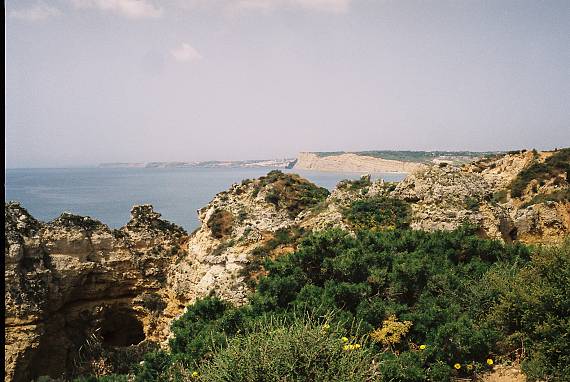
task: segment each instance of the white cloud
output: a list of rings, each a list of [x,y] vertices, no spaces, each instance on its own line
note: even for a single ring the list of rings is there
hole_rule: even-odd
[[[42,2],[41,2],[28,8],[24,8],[16,10],[9,12],[9,17],[26,21],[33,22],[45,20],[49,18],[54,17],[61,15],[61,11],[54,7],[48,5]]]
[[[190,44],[186,43],[182,43],[180,46],[172,50],[171,53],[175,60],[182,62],[189,62],[199,60],[203,58],[201,54],[194,48]]]
[[[153,18],[160,17],[162,13],[162,9],[145,0],[72,0],[72,3],[78,8],[87,8],[96,9],[113,12],[129,18],[137,19],[144,18]]]

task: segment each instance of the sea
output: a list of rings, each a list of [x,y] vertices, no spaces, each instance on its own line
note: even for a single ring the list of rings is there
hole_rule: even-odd
[[[200,225],[197,214],[198,210],[206,205],[216,194],[245,179],[253,179],[267,174],[272,168],[59,168],[55,169],[5,169],[5,201],[19,201],[37,220],[48,221],[58,217],[63,211],[94,218],[113,228],[119,228],[129,221],[131,206],[138,204],[152,204],[157,212],[161,213],[162,217],[181,226],[190,232]],[[281,171],[296,173],[322,187],[332,190],[339,181],[345,179],[357,179],[363,174],[308,171],[292,169]],[[399,173],[373,174],[372,179],[382,178],[387,181],[401,181],[406,175]]]

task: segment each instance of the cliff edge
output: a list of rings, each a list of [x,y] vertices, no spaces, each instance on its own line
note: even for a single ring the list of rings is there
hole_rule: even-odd
[[[37,221],[18,203],[5,203],[5,280],[6,286],[5,381],[29,381],[45,375],[70,379],[77,375],[121,373],[124,359],[139,360],[144,352],[167,344],[171,322],[198,298],[213,294],[238,305],[246,303],[252,282],[264,274],[263,260],[294,252],[299,241],[307,232],[334,227],[353,231],[375,219],[383,230],[400,224],[419,230],[452,230],[466,223],[477,226],[482,236],[510,242],[557,243],[570,235],[570,149],[548,152],[523,151],[486,158],[460,167],[443,164],[418,167],[401,183],[372,182],[369,175],[355,181],[342,181],[331,193],[296,175],[273,171],[261,178],[243,181],[216,195],[212,201],[198,212],[202,225],[190,236],[181,228],[164,220],[148,205],[132,207],[130,223],[115,231],[97,220],[65,213],[49,223]],[[367,221],[355,221],[350,213],[357,208],[371,214]],[[403,215],[403,220],[391,220],[388,211]]]

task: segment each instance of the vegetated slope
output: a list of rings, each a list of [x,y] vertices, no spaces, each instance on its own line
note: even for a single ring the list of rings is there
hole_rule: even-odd
[[[209,381],[248,381],[273,376],[268,380],[423,381],[448,381],[455,377],[471,378],[492,370],[492,364],[522,359],[524,372],[531,378],[567,381],[570,352],[567,346],[569,306],[570,246],[568,242],[559,248],[534,252],[521,245],[505,245],[495,241],[477,238],[469,227],[454,231],[430,233],[408,230],[360,231],[355,238],[345,231],[331,230],[310,235],[304,239],[296,252],[266,263],[268,275],[260,279],[250,303],[238,308],[215,298],[198,299],[173,326],[174,337],[170,342],[170,350],[148,353],[143,366],[132,369],[138,380],[155,380],[175,376],[183,380],[193,378]],[[330,367],[334,375],[326,374]]]
[[[540,269],[532,249],[504,242],[562,243],[569,232],[569,200],[526,202],[552,188],[567,190],[568,183],[548,180],[533,193],[516,199],[510,196],[510,183],[533,162],[533,152],[516,152],[459,168],[443,165],[421,168],[399,184],[371,181],[370,177],[340,183],[332,194],[295,175],[272,171],[266,177],[235,184],[198,212],[203,225],[191,235],[176,236],[177,254],[162,257],[158,287],[141,300],[148,312],[129,302],[148,337],[164,342],[171,334],[170,350],[149,354],[140,368],[141,354],[94,337],[87,340],[89,352],[82,350],[83,372],[98,375],[127,370],[139,380],[170,378],[216,380],[250,380],[257,375],[282,375],[285,380],[317,380],[326,373],[321,362],[338,362],[339,381],[356,367],[361,372],[352,380],[444,380],[450,376],[468,376],[490,369],[486,356],[494,362],[515,359],[522,340],[524,367],[529,375],[557,377],[563,370],[566,354],[555,338],[567,338],[562,319],[567,312],[559,286],[567,284],[567,244]],[[24,280],[51,265],[54,251],[41,252],[44,263],[33,262],[37,232],[15,217],[9,233],[22,238],[10,243],[7,253],[23,251],[23,256],[16,256],[17,277]],[[69,253],[67,259],[56,264],[67,273],[76,265],[86,268],[117,255],[113,246],[85,252]],[[148,224],[131,223],[147,241],[134,243],[136,249],[161,245],[169,236],[156,236],[166,224],[149,217]],[[32,341],[13,348],[14,364],[37,354]],[[245,362],[236,367],[234,350],[244,347],[250,360],[268,355],[255,364]],[[78,234],[75,228],[58,235],[59,243],[73,243]],[[190,304],[185,314],[167,331],[164,324]],[[528,289],[530,276],[542,280],[540,289]],[[9,301],[12,310],[27,309],[19,300]],[[105,301],[94,301],[93,309],[109,310]],[[101,293],[105,294],[107,278],[99,276]],[[13,331],[12,344],[24,332],[22,327]],[[560,269],[560,278],[549,277],[550,270]],[[43,303],[41,294],[25,303]],[[322,354],[310,350],[321,345],[328,350]],[[555,153],[538,153],[540,161]],[[75,288],[75,297],[82,297],[81,288]],[[281,374],[288,370],[299,370],[299,374]],[[104,230],[89,238],[105,237]],[[549,318],[548,329],[539,325]],[[127,255],[126,264],[138,258]],[[46,284],[49,294],[55,284]],[[80,330],[78,339],[88,335]],[[296,335],[283,336],[287,330]],[[77,325],[72,317],[68,325]]]

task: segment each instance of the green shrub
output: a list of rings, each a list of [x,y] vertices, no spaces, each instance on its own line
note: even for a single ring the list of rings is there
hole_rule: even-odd
[[[570,239],[560,247],[542,248],[532,255],[532,262],[511,276],[500,273],[494,278],[495,286],[501,295],[499,302],[493,306],[490,312],[490,321],[505,334],[502,344],[504,352],[521,352],[525,349],[527,356],[523,363],[523,369],[531,380],[570,381]]]
[[[172,324],[172,331],[175,337],[170,340],[170,347],[173,359],[181,361],[184,365],[189,366],[194,364],[225,342],[227,335],[235,334],[239,329],[242,322],[241,312],[232,309],[230,304],[217,298],[208,298],[196,301],[193,305],[189,306],[186,312],[177,320]]]
[[[265,176],[260,178],[253,192],[254,196],[257,196],[261,189],[265,189],[267,192],[265,200],[279,208],[285,209],[292,218],[296,216],[302,211],[314,207],[325,200],[329,193],[327,189],[319,187],[295,174],[285,174],[278,170],[273,170]]]
[[[202,365],[198,370],[201,381],[207,382],[274,381],[329,381],[350,382],[379,380],[378,372],[374,370],[371,352],[366,348],[362,338],[351,338],[349,345],[341,341],[342,336],[314,322],[298,319],[289,325],[274,319],[263,320],[253,331],[232,338],[224,349],[219,350],[210,360]]]
[[[355,236],[337,229],[310,234],[302,239],[296,252],[265,262],[267,276],[262,277],[248,304],[237,308],[212,296],[196,301],[172,327],[171,351],[150,353],[137,373],[137,380],[188,380],[195,370],[203,381],[320,380],[446,381],[456,377],[471,378],[478,372],[489,369],[485,362],[488,357],[497,360],[524,355],[523,367],[530,380],[567,381],[570,374],[569,328],[570,324],[570,240],[559,248],[541,249],[531,256],[531,249],[522,245],[509,245],[477,237],[473,227],[462,227],[454,231],[429,233],[409,230],[359,231]],[[387,319],[405,326],[397,339],[387,344],[381,341],[369,342],[362,339],[384,327]],[[341,335],[357,339],[361,347],[357,352],[347,352],[337,343]],[[272,245],[291,241],[291,232],[277,232]],[[331,328],[323,333],[325,316]],[[300,315],[307,312],[314,318],[308,321]],[[452,368],[456,362],[463,366],[459,371]]]
[[[405,352],[399,355],[392,353],[384,353],[382,359],[379,364],[380,372],[382,376],[382,381],[415,382],[422,382],[426,380],[425,375],[425,371],[423,367],[423,363],[418,352]]]
[[[172,363],[172,357],[169,353],[160,350],[145,354],[143,364],[137,369],[135,381],[137,382],[160,381],[166,381],[164,374],[170,367]]]
[[[337,186],[337,188],[342,189],[346,189],[354,191],[357,190],[364,189],[371,186],[372,184],[370,175],[366,175],[359,178],[361,179],[355,180],[349,180],[351,179],[342,180]]]
[[[347,219],[355,228],[360,229],[382,230],[386,229],[405,228],[409,226],[411,212],[409,204],[402,200],[381,196],[360,200],[358,200],[352,203],[348,209],[344,211],[344,215]]]
[[[101,376],[97,377],[93,376],[85,376],[75,379],[74,382],[128,382],[129,380],[128,375],[111,375],[107,376]],[[45,377],[41,377],[36,380],[36,382],[42,382],[57,381],[46,376],[47,379],[41,379]]]

